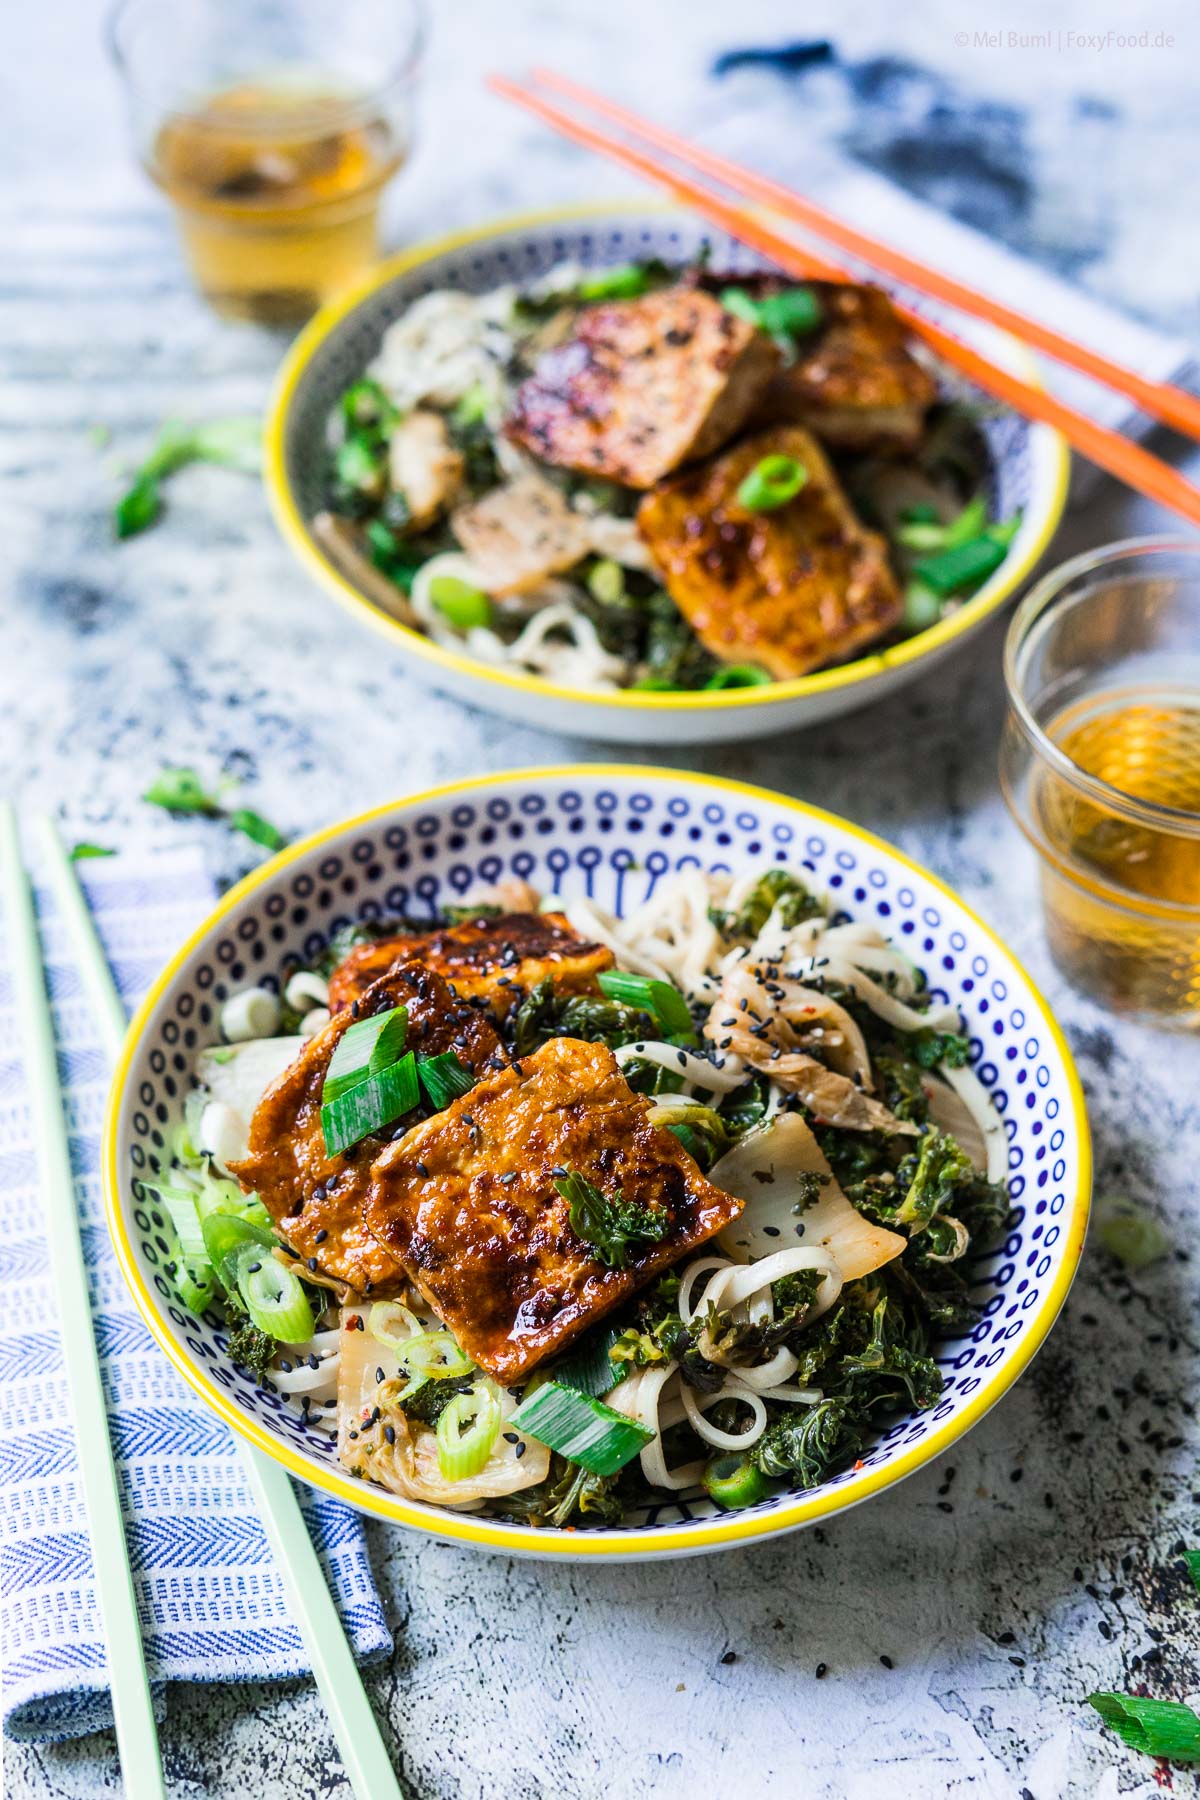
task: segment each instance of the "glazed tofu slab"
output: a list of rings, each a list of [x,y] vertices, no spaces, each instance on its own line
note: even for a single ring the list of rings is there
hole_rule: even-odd
[[[780,359],[772,341],[701,290],[676,286],[634,300],[591,306],[580,313],[573,338],[547,353],[518,392],[507,435],[543,461],[645,490],[683,462],[711,454],[741,429],[761,399]]]
[[[518,1381],[643,1284],[738,1216],[744,1203],[712,1186],[673,1134],[646,1121],[652,1102],[631,1090],[607,1046],[559,1038],[496,1074],[388,1147],[375,1161],[366,1207],[366,1223],[476,1362],[503,1383]],[[631,1246],[628,1267],[607,1268],[571,1226],[568,1203],[554,1183],[568,1171],[581,1175],[609,1197],[619,1192],[664,1221],[663,1238]]]
[[[797,427],[779,427],[746,438],[709,462],[664,483],[641,501],[636,520],[669,592],[707,649],[723,662],[757,664],[781,681],[854,655],[899,621],[903,601],[888,563],[885,541],[859,524],[815,438]],[[806,483],[791,500],[771,511],[748,511],[738,500],[738,487],[764,457],[791,456],[807,470]]]
[[[438,931],[386,939],[356,947],[335,971],[330,984],[330,1007],[336,1009],[349,1005],[396,962],[416,959],[451,983],[458,998],[485,997],[495,1017],[503,1020],[538,982],[551,977],[562,992],[593,992],[597,973],[613,964],[613,954],[605,947],[582,939],[561,914],[521,912],[481,917]]]
[[[382,1138],[367,1138],[339,1156],[327,1156],[321,1122],[322,1091],[328,1067],[339,1041],[354,1022],[402,1004],[408,1009],[407,1047],[427,1056],[451,1049],[476,1074],[501,1067],[508,1058],[487,1015],[453,998],[441,977],[413,962],[393,968],[309,1041],[297,1059],[265,1093],[251,1120],[248,1157],[230,1168],[246,1191],[256,1191],[287,1242],[303,1260],[315,1259],[317,1273],[379,1298],[402,1292],[407,1283],[402,1266],[372,1235],[364,1220],[363,1203],[369,1186],[371,1162],[380,1150]]]
[[[766,391],[760,419],[801,424],[834,448],[851,450],[883,449],[902,453],[915,447],[923,428],[925,415],[937,396],[936,381],[910,351],[906,330],[885,293],[871,286],[813,284],[823,310],[824,322],[817,332],[800,340],[798,360],[778,371]]]

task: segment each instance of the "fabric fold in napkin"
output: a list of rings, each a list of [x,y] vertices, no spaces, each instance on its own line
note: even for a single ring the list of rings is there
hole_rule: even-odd
[[[109,1071],[64,934],[44,892],[37,896],[69,1118],[78,1201],[131,1559],[156,1710],[161,1715],[171,1681],[264,1681],[308,1673],[309,1662],[288,1611],[283,1585],[247,1487],[234,1435],[176,1373],[142,1321],[121,1277],[104,1223],[99,1158]],[[112,1726],[104,1640],[94,1591],[92,1549],[80,1484],[64,1367],[64,1336],[52,1289],[7,947],[0,928],[0,1318],[0,1670],[4,1730],[13,1738],[48,1743]],[[88,896],[122,994],[134,1002],[211,904],[213,895],[198,852],[183,849],[130,867],[122,857],[81,865]],[[362,1521],[346,1507],[297,1484],[301,1505],[358,1659],[385,1657],[392,1645],[368,1561]],[[85,1321],[69,1322],[65,1348],[88,1328]]]

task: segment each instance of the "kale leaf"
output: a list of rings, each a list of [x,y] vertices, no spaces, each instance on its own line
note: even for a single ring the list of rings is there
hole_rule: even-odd
[[[513,1028],[513,1046],[518,1056],[528,1055],[552,1038],[565,1037],[608,1044],[610,1048],[659,1035],[659,1027],[649,1013],[600,996],[563,994],[558,991],[549,977],[532,988],[516,1013]]]
[[[555,1186],[568,1202],[571,1230],[592,1249],[597,1260],[610,1269],[619,1270],[629,1267],[631,1247],[636,1244],[660,1241],[667,1233],[669,1222],[665,1213],[658,1213],[626,1197],[620,1188],[613,1196],[607,1195],[578,1172],[568,1171],[555,1179]]]

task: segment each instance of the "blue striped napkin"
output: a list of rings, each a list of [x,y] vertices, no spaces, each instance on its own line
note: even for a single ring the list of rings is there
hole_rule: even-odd
[[[156,1710],[161,1717],[170,1681],[259,1681],[305,1674],[310,1668],[267,1542],[247,1489],[232,1435],[175,1372],[146,1329],[123,1283],[104,1226],[98,1148],[109,1073],[68,946],[45,894],[37,894],[68,1105],[78,1200],[130,1551]],[[112,1726],[105,1651],[92,1577],[92,1552],[80,1486],[63,1363],[63,1339],[52,1293],[8,958],[0,939],[0,1373],[0,1670],[4,1728],[12,1738],[51,1742]],[[88,895],[123,996],[133,1002],[208,907],[213,894],[198,853],[179,850],[127,868],[124,858],[82,863]],[[298,1487],[305,1515],[357,1657],[369,1661],[387,1655],[392,1644],[373,1581],[360,1518],[340,1504]],[[67,1344],[88,1328],[84,1321],[71,1321]]]

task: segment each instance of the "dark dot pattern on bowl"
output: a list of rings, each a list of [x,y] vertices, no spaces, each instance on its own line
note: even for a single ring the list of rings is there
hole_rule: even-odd
[[[230,952],[263,940],[272,983],[316,958],[334,930],[354,920],[400,913],[430,916],[479,884],[513,875],[563,897],[584,893],[606,908],[626,914],[678,870],[790,866],[837,897],[859,895],[846,912],[872,920],[919,956],[937,999],[953,997],[962,1009],[974,1070],[992,1098],[1008,1139],[1013,1221],[1007,1237],[975,1265],[983,1316],[971,1335],[938,1346],[946,1390],[933,1410],[887,1420],[859,1463],[809,1493],[844,1492],[936,1434],[994,1380],[1037,1322],[1068,1254],[1081,1159],[1067,1077],[1043,1016],[993,942],[938,889],[830,822],[791,808],[666,779],[539,780],[536,771],[490,793],[451,793],[414,809],[397,809],[272,874],[214,929],[174,981],[140,1040],[127,1084],[120,1155],[127,1185],[122,1204],[134,1250],[165,1322],[188,1357],[242,1409],[317,1465],[338,1466],[327,1437],[305,1425],[294,1408],[229,1363],[218,1317],[195,1318],[181,1308],[161,1267],[166,1260],[158,1204],[139,1179],[164,1169],[171,1130],[180,1118],[188,1078],[167,1085],[166,1071],[181,1042],[191,1047],[216,1041],[216,1012],[199,1031],[192,1025],[199,993],[217,1005],[240,985],[230,977]],[[713,1518],[710,1503],[672,1501],[630,1517],[627,1526],[654,1530]],[[776,1495],[753,1510],[766,1514],[782,1503]],[[271,936],[276,922],[284,924],[283,943]],[[517,823],[533,828],[518,838],[510,834]],[[323,882],[325,906],[311,905]]]

